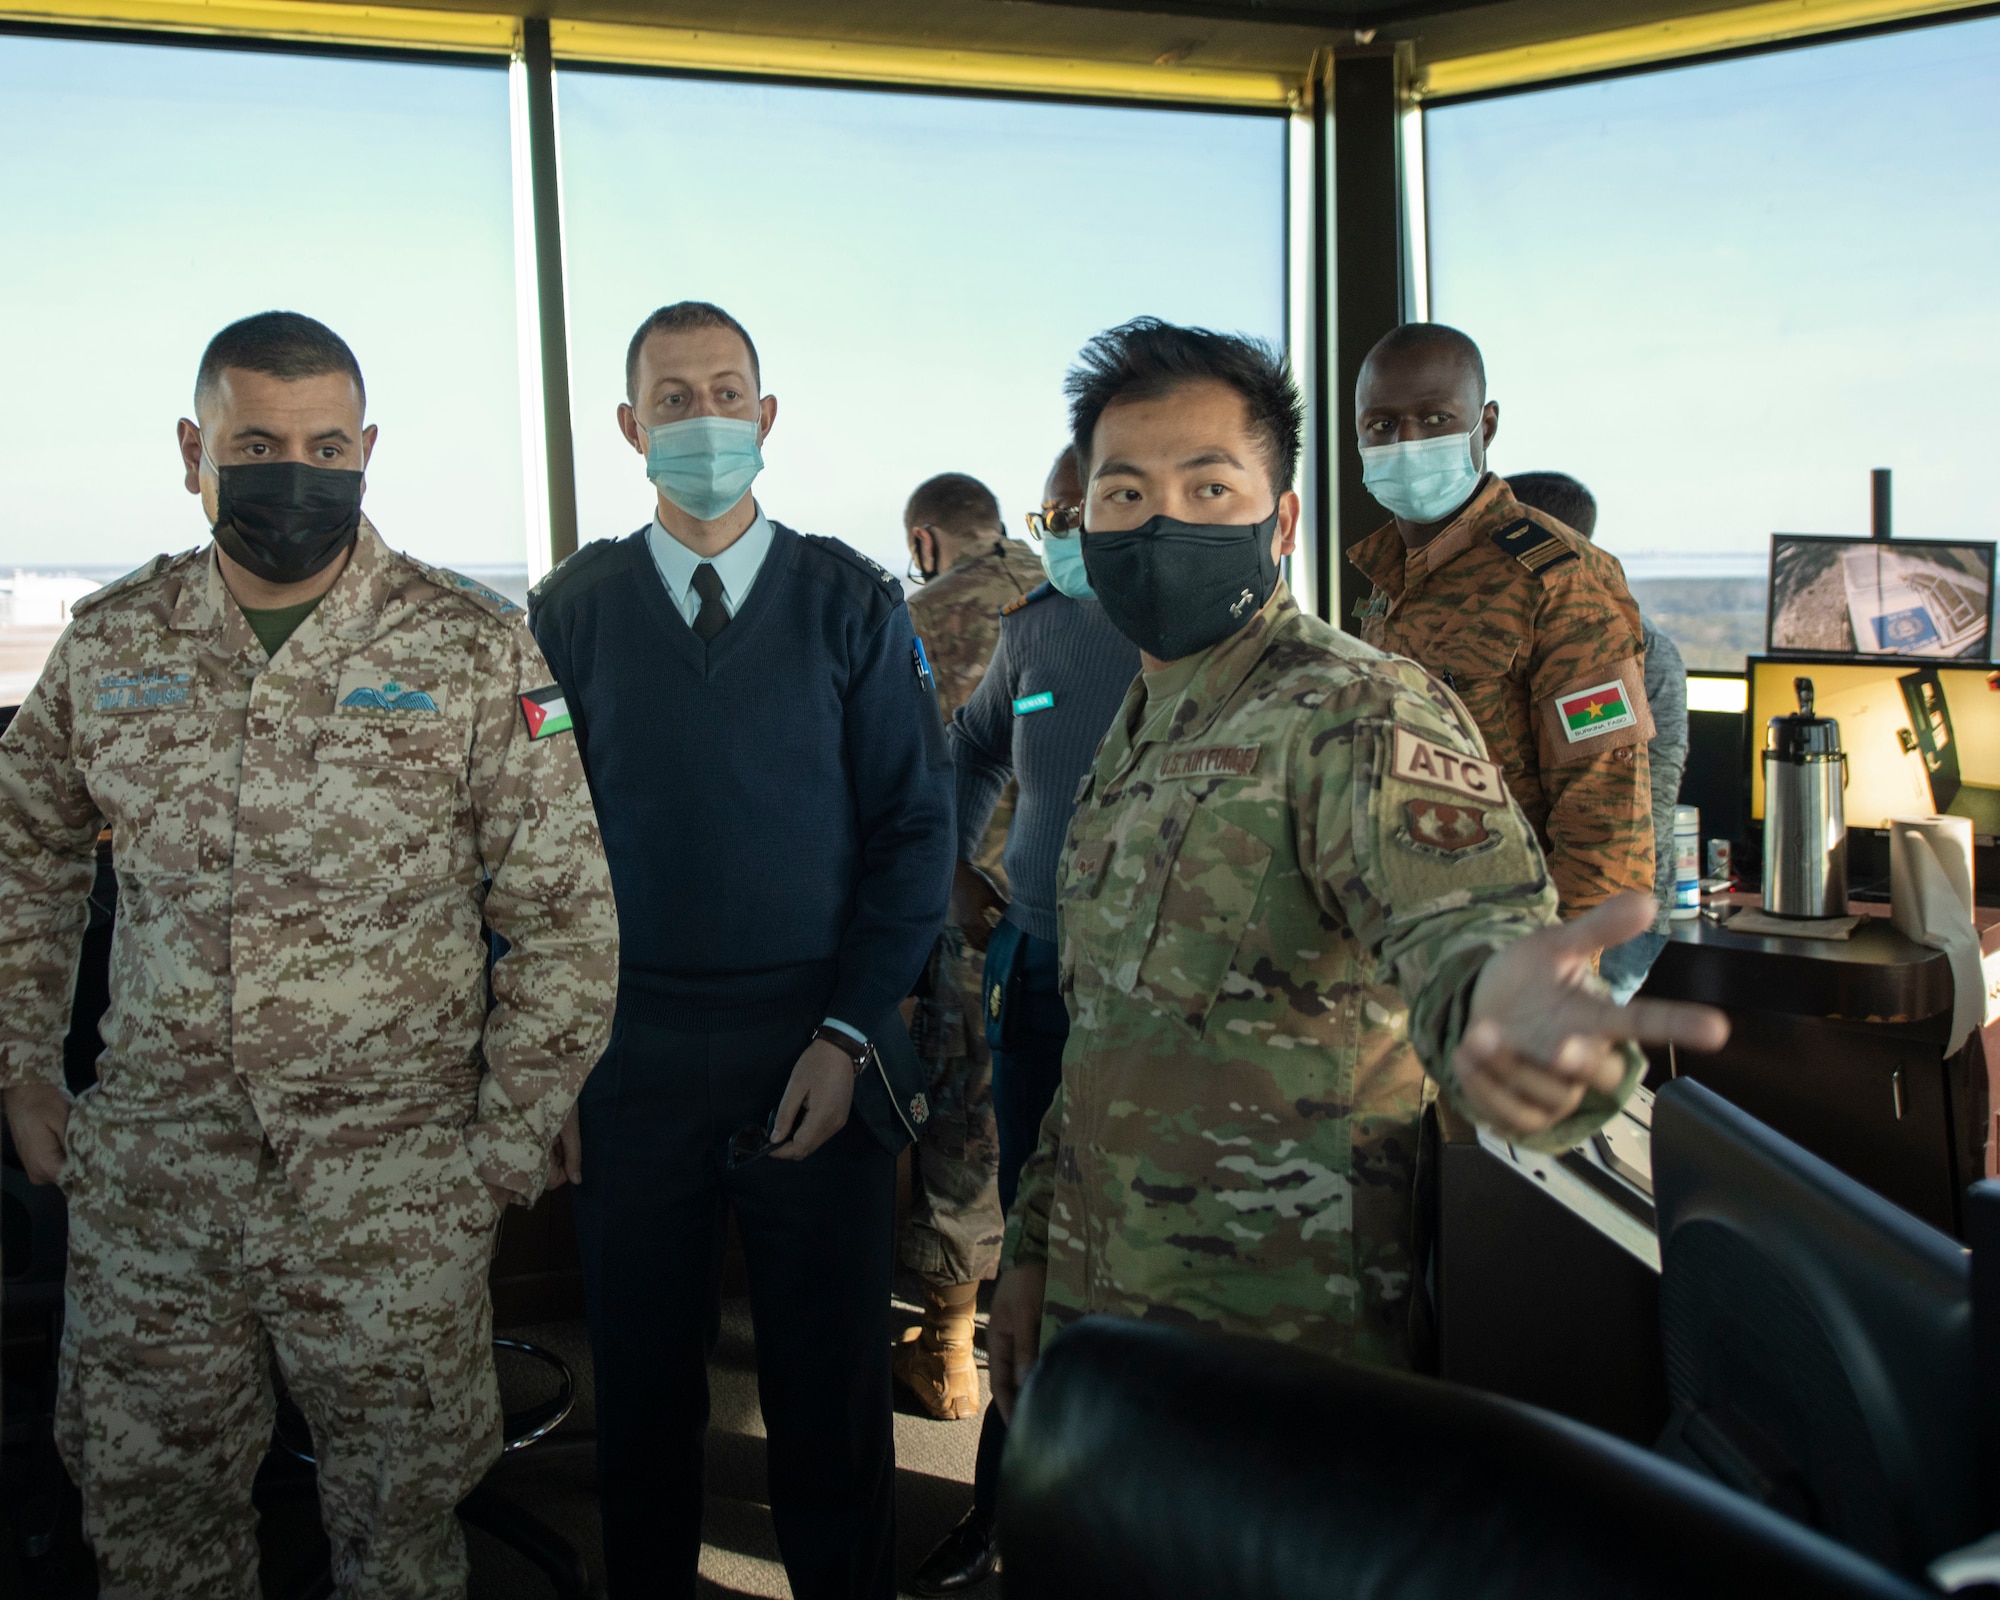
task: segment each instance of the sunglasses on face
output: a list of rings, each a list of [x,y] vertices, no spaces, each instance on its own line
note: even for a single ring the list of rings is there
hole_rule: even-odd
[[[1051,512],[1031,512],[1026,514],[1026,520],[1032,536],[1037,539],[1073,537],[1080,529],[1083,519],[1082,506],[1063,506]]]

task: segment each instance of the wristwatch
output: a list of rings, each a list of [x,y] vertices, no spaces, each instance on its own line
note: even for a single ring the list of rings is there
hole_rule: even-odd
[[[813,1039],[827,1042],[850,1058],[856,1078],[866,1071],[872,1059],[874,1051],[872,1044],[861,1041],[845,1031],[821,1024],[815,1031]]]

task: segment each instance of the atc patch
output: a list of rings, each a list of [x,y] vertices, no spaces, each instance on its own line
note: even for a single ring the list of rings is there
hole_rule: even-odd
[[[575,730],[563,690],[554,684],[522,694],[519,698],[530,739],[537,740]]]
[[[1455,860],[1479,853],[1497,844],[1500,836],[1489,827],[1484,812],[1477,807],[1424,798],[1405,801],[1403,826],[1397,830],[1396,841],[1419,853]]]
[[[1501,803],[1506,792],[1498,765],[1422,738],[1405,727],[1394,729],[1392,776],[1407,782],[1442,789],[1485,804]]]

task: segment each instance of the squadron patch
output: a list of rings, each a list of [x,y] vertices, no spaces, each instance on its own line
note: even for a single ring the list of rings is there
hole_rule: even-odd
[[[554,684],[522,694],[519,698],[530,739],[537,740],[575,730],[563,690]]]
[[[1494,763],[1453,750],[1423,738],[1403,727],[1395,728],[1391,776],[1408,782],[1443,789],[1489,805],[1501,803],[1506,793],[1499,769]]]
[[[930,1112],[927,1096],[923,1092],[919,1092],[910,1099],[908,1106],[911,1121],[915,1124],[921,1125],[928,1121]]]
[[[1260,745],[1210,746],[1169,752],[1161,761],[1158,774],[1161,779],[1186,779],[1216,776],[1245,776],[1255,771],[1262,749]]]
[[[1480,852],[1497,844],[1500,836],[1487,826],[1485,814],[1479,808],[1425,798],[1405,801],[1403,826],[1395,833],[1398,842],[1420,853],[1456,859]]]

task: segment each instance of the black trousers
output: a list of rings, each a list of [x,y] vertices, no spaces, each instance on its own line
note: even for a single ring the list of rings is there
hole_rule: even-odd
[[[1043,1120],[1062,1081],[1062,1060],[1070,1024],[1060,991],[1056,943],[1024,934],[1020,941],[1003,1030],[1007,1043],[993,1048],[992,1081],[1000,1144],[999,1181],[1003,1208],[1011,1213],[1022,1166],[1037,1148]],[[990,1519],[997,1512],[1006,1427],[996,1406],[989,1403],[984,1415],[975,1468],[975,1506]],[[993,979],[989,974],[984,986],[990,994]]]
[[[635,1021],[624,1007],[611,1044],[580,1096],[584,1180],[576,1198],[596,1384],[598,1478],[609,1589],[613,1600],[695,1595],[703,1508],[703,1446],[709,1415],[707,1364],[718,1326],[724,1206],[734,1213],[748,1267],[773,1520],[794,1595],[801,1600],[890,1600],[895,1591],[892,1403],[888,1351],[895,1160],[857,1117],[803,1163],[762,1157],[730,1171],[724,1160],[731,1135],[770,1116],[819,1018],[818,1009],[726,1029],[659,1028]]]

